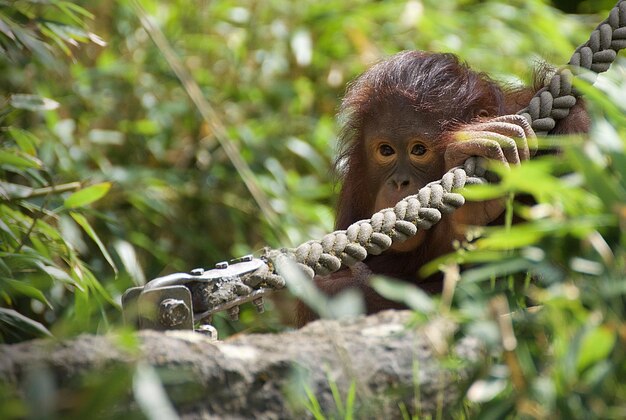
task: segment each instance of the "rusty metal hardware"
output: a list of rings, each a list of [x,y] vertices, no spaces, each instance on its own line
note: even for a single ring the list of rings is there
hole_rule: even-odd
[[[122,304],[125,321],[142,329],[169,330],[173,329],[194,330],[194,325],[198,325],[196,330],[204,333],[211,331],[210,336],[215,337],[214,328],[209,325],[212,315],[218,312],[227,311],[232,320],[237,320],[239,315],[239,306],[251,301],[259,313],[264,311],[263,297],[270,293],[272,289],[257,286],[251,279],[256,272],[265,267],[265,262],[260,259],[246,256],[229,262],[219,262],[214,269],[206,270],[199,268],[187,273],[176,273],[151,280],[145,286],[129,288],[122,297]]]

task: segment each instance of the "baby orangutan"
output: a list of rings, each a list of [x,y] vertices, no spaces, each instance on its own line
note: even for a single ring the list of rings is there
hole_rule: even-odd
[[[468,157],[478,156],[497,161],[506,166],[515,166],[528,159],[536,146],[535,134],[523,116],[510,115],[522,108],[534,93],[533,89],[505,90],[485,75],[473,71],[451,54],[406,51],[375,65],[355,80],[348,88],[340,110],[343,123],[341,134],[342,151],[337,159],[343,182],[339,197],[336,218],[336,229],[343,229],[383,208],[392,207],[403,198],[416,193],[427,184],[441,178],[447,170],[462,164]],[[486,225],[497,219],[504,211],[502,199],[480,202],[468,202],[452,215],[443,217],[439,223],[404,242],[393,245],[391,249],[381,255],[368,257],[365,261],[327,276],[317,276],[314,280],[317,287],[330,296],[349,288],[356,288],[363,293],[367,314],[385,309],[402,307],[397,303],[385,299],[368,286],[368,278],[373,274],[383,275],[413,283],[430,293],[440,292],[442,285],[441,278],[421,278],[418,271],[426,263],[451,251],[453,240],[461,238],[464,225]],[[298,301],[296,323],[300,327],[318,316],[303,303]],[[567,122],[569,118],[560,122],[554,131],[563,133],[585,130]]]

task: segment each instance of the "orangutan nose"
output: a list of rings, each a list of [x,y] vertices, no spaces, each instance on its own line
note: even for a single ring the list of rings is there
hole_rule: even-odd
[[[411,185],[411,181],[409,177],[407,176],[399,175],[395,175],[390,179],[390,183],[396,190],[400,191],[407,188]]]

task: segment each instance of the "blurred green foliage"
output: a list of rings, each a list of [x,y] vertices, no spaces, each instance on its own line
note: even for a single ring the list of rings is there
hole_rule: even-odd
[[[461,322],[460,336],[469,334],[480,337],[493,348],[504,352],[488,369],[488,374],[473,384],[467,395],[470,401],[483,403],[469,411],[481,418],[498,418],[504,416],[540,418],[622,418],[626,413],[626,351],[626,186],[626,61],[622,57],[593,87],[579,83],[577,87],[586,94],[588,107],[593,119],[593,127],[589,136],[555,139],[562,151],[562,155],[539,158],[509,172],[501,171],[502,185],[469,190],[467,196],[484,198],[505,192],[531,194],[538,203],[532,206],[516,206],[515,212],[525,218],[525,222],[508,227],[486,229],[475,242],[461,246],[459,252],[440,261],[452,274],[458,270],[457,264],[467,262],[480,265],[463,272],[454,295],[451,316]]]
[[[0,0],[0,145],[0,342],[12,342],[53,334],[58,337],[107,330],[120,323],[119,297],[126,288],[168,272],[187,270],[268,247],[291,246],[332,231],[335,188],[332,168],[337,128],[334,115],[347,82],[378,60],[406,48],[452,52],[504,83],[528,82],[539,62],[565,63],[576,45],[582,42],[615,2],[554,2],[562,8],[590,15],[566,15],[542,0],[420,0],[376,2],[362,0],[316,1],[141,0],[104,1]],[[482,238],[441,262],[451,274],[462,261],[482,264],[464,273],[453,297],[432,300],[418,291],[401,294],[426,320],[444,313],[462,324],[461,333],[477,334],[496,349],[509,338],[498,321],[504,295],[507,309],[524,308],[529,300],[543,306],[539,312],[517,312],[511,319],[516,345],[495,361],[469,391],[467,403],[459,415],[518,413],[521,417],[625,417],[626,389],[620,379],[626,375],[624,294],[626,229],[625,78],[623,62],[595,88],[579,86],[590,97],[595,126],[589,138],[564,139],[562,156],[535,161],[503,176],[503,186],[469,191],[477,197],[505,191],[533,194],[539,206],[515,209],[529,222],[484,232]],[[233,329],[281,329],[276,316],[253,317],[245,313]],[[0,415],[22,416],[26,409],[15,402],[12,390],[2,387]],[[206,117],[187,94],[196,83],[212,117]],[[243,166],[235,166],[220,140],[234,147]],[[400,294],[383,282],[378,286],[392,295]],[[528,286],[528,272],[540,280]],[[189,75],[174,71],[181,64]]]
[[[330,2],[182,1],[163,1],[88,1],[81,7],[62,1],[17,1],[1,8],[0,20],[29,33],[27,38],[1,30],[0,39],[8,52],[0,62],[3,92],[49,98],[47,106],[23,106],[8,115],[3,143],[29,141],[51,178],[27,181],[28,186],[38,188],[78,181],[86,185],[110,181],[112,188],[102,200],[85,210],[102,245],[88,236],[71,214],[55,210],[65,195],[46,194],[42,208],[52,213],[44,220],[57,227],[67,246],[83,260],[115,299],[129,286],[168,272],[183,271],[254,251],[264,246],[292,246],[332,230],[333,183],[332,162],[335,151],[335,112],[347,82],[378,59],[406,48],[451,51],[504,81],[529,80],[538,58],[561,64],[598,19],[566,17],[539,0],[510,2],[436,1],[371,2],[365,1]],[[137,16],[142,8],[164,35],[166,41],[212,107],[219,127],[203,121],[160,47],[155,44]],[[254,175],[252,182],[262,202],[254,198],[215,137],[221,130]],[[27,313],[51,323],[73,305],[45,305]],[[107,309],[103,308],[79,317],[107,323]],[[17,236],[31,242],[27,220]],[[67,287],[61,287],[57,294],[68,299]],[[24,139],[14,139],[19,130],[27,130]],[[15,204],[33,206],[31,199]]]

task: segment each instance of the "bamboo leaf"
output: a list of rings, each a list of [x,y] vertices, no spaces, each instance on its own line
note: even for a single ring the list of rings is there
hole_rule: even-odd
[[[71,51],[62,38],[58,36],[59,35],[47,27],[41,27],[41,33],[51,39],[63,52],[67,57],[72,55]],[[70,40],[72,42],[72,46],[76,44],[76,41]]]
[[[623,201],[624,198],[617,184],[613,182],[605,169],[600,167],[589,160],[582,150],[571,148],[566,151],[566,155],[570,160],[578,171],[582,173],[590,187],[601,200],[608,209],[612,209],[615,204]]]
[[[71,217],[79,224],[91,239],[95,242],[103,256],[112,268],[117,276],[118,271],[116,266],[114,262],[106,248],[93,228],[89,223],[85,217],[81,214],[74,212],[70,212]]]
[[[76,281],[66,272],[57,267],[41,263],[37,265],[40,269],[46,273],[53,279],[60,282],[71,285],[75,287],[80,290],[84,288]]]
[[[621,125],[626,124],[626,118],[622,110],[620,110],[618,106],[612,102],[605,92],[604,92],[585,81],[577,77],[574,81],[574,86],[591,102],[600,106],[609,117]]]
[[[33,111],[45,111],[57,109],[60,105],[57,101],[37,95],[27,94],[12,94],[10,98],[10,105],[15,108],[28,110]]]
[[[83,207],[98,200],[108,193],[112,184],[108,182],[103,182],[105,183],[96,184],[71,194],[64,202],[64,206],[69,209]]]
[[[4,14],[0,13],[0,32],[2,33],[12,40],[15,41],[16,39],[13,33],[8,25],[4,22],[7,18]]]
[[[63,6],[72,11],[86,18],[90,19],[94,19],[95,16],[90,12],[82,7],[72,2],[64,1],[59,3],[63,5]]]
[[[22,340],[26,337],[29,338],[48,337],[52,337],[51,332],[44,326],[40,323],[24,316],[14,310],[5,308],[0,308],[0,330],[2,331],[2,335],[7,335]]]
[[[380,294],[384,297],[391,300],[404,303],[410,308],[425,314],[432,313],[435,309],[435,305],[432,299],[422,290],[411,284],[404,282],[381,277],[377,277],[371,280],[371,286]]]
[[[6,290],[11,291],[15,294],[26,296],[39,301],[45,304],[50,308],[52,308],[52,306],[43,293],[35,287],[27,283],[22,281],[4,277],[0,277],[0,284]]]
[[[466,271],[462,275],[462,282],[467,283],[489,280],[495,277],[499,277],[520,272],[526,272],[535,265],[532,262],[522,258],[515,258],[496,263],[492,263],[484,266]]]
[[[25,130],[14,127],[8,127],[8,131],[11,136],[16,142],[20,149],[24,152],[32,156],[36,156],[36,146],[40,143],[39,139],[29,132]]]
[[[7,149],[3,150],[0,150],[0,165],[8,165],[16,167],[21,169],[32,168],[40,169],[43,165],[41,161],[38,159],[14,149]]]
[[[615,332],[610,328],[606,326],[600,326],[586,333],[581,342],[581,346],[578,353],[577,366],[578,371],[581,372],[588,367],[602,360],[606,359],[614,347],[616,340]]]

